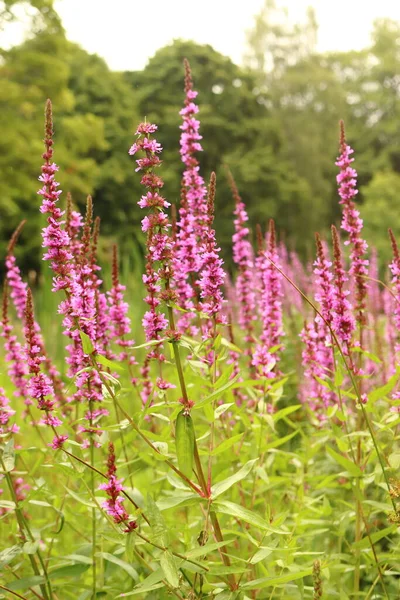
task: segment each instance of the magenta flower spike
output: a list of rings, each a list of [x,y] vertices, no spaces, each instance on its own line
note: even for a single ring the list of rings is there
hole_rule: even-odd
[[[275,366],[279,359],[279,353],[276,349],[272,352],[269,351],[280,344],[283,335],[282,306],[281,297],[282,299],[281,275],[274,265],[280,266],[276,243],[276,238],[274,221],[271,219],[269,224],[268,241],[266,252],[264,248],[264,242],[260,227],[257,227],[258,255],[255,261],[255,266],[259,281],[258,307],[262,326],[260,340],[254,352],[252,363],[260,376],[270,378],[275,376],[274,372]]]
[[[326,408],[336,403],[336,397],[334,393],[318,381],[317,377],[324,380],[333,373],[333,364],[332,349],[327,342],[329,340],[327,327],[321,319],[319,322],[315,319],[313,322],[305,324],[300,336],[304,344],[302,355],[302,364],[304,368],[304,378],[301,384],[300,391],[300,400],[309,407],[311,411],[315,413],[318,420],[322,422],[327,419],[326,412]]]
[[[338,232],[335,226],[331,226],[332,233],[334,260],[334,264],[333,268],[334,274],[333,303],[333,315],[332,326],[337,336],[342,343],[344,352],[348,355],[355,327],[355,322],[350,301],[348,300],[349,292],[346,288],[346,284],[348,278],[343,267],[342,255],[340,245],[340,240]]]
[[[18,341],[17,337],[13,332],[13,328],[8,315],[8,286],[6,280],[3,291],[2,322],[2,337],[4,338],[5,360],[9,363],[8,374],[15,388],[14,396],[24,399],[25,405],[30,405],[34,403],[30,397],[26,376],[29,372],[26,357],[25,350]]]
[[[45,125],[45,151],[42,156],[45,161],[39,179],[43,185],[38,194],[42,196],[43,201],[40,210],[43,213],[49,215],[47,221],[48,225],[43,230],[43,247],[48,248],[46,253],[42,259],[51,261],[51,267],[55,275],[53,290],[65,289],[69,285],[70,275],[70,262],[73,257],[69,249],[70,240],[67,232],[61,228],[63,212],[57,205],[61,191],[57,189],[60,185],[55,179],[55,174],[58,170],[58,166],[52,161],[53,157],[53,132],[52,109],[51,101],[47,99],[45,115],[46,116]]]
[[[107,463],[108,468],[107,473],[107,483],[101,484],[99,485],[99,489],[105,491],[108,497],[108,499],[104,501],[102,505],[104,509],[110,516],[116,524],[125,526],[123,532],[129,533],[138,527],[136,521],[130,519],[129,515],[123,505],[124,499],[121,493],[123,491],[122,480],[117,479],[116,474],[116,458],[113,444],[109,442],[109,451]]]
[[[141,123],[136,132],[138,138],[129,151],[129,155],[134,155],[138,152],[144,152],[145,156],[136,160],[138,166],[136,171],[144,171],[141,182],[148,190],[138,203],[142,209],[149,209],[149,214],[142,219],[142,231],[147,234],[147,244],[146,270],[143,280],[147,290],[145,301],[149,306],[149,310],[145,314],[142,321],[147,341],[160,339],[160,334],[168,328],[168,322],[165,316],[158,308],[161,301],[161,285],[167,267],[169,279],[171,272],[171,241],[168,235],[169,224],[167,215],[163,210],[171,205],[158,193],[163,184],[162,179],[155,174],[154,169],[162,164],[158,155],[162,152],[161,145],[154,139],[149,138],[156,130],[158,126],[148,123]],[[163,362],[164,357],[155,349],[152,354]]]
[[[347,232],[349,236],[349,240],[344,244],[351,244],[350,261],[350,274],[353,276],[355,285],[357,320],[362,325],[365,321],[364,313],[366,305],[366,297],[368,288],[367,281],[369,261],[365,257],[368,246],[366,242],[361,236],[363,226],[363,222],[357,209],[354,201],[358,192],[357,187],[357,171],[351,166],[355,159],[350,156],[355,151],[346,143],[344,125],[341,120],[341,127],[340,146],[341,152],[335,164],[341,169],[337,177],[337,181],[339,188],[340,203],[343,207],[343,212],[341,228]]]
[[[194,101],[198,94],[193,88],[192,76],[189,62],[185,59],[184,63],[185,69],[185,107],[179,112],[183,119],[183,123],[181,127],[182,132],[180,142],[181,147],[180,152],[182,161],[185,165],[185,170],[183,174],[183,184],[187,205],[188,213],[191,217],[190,222],[194,229],[194,235],[197,240],[201,240],[207,229],[208,216],[207,189],[203,178],[201,177],[199,163],[195,153],[203,151],[200,141],[203,137],[199,134],[200,122],[195,117],[200,110]],[[192,259],[196,262],[196,256],[192,255]]]
[[[118,255],[117,245],[113,245],[112,276],[112,288],[107,294],[109,303],[108,314],[108,332],[109,340],[112,341],[121,348],[121,352],[118,358],[120,360],[125,360],[128,358],[127,349],[133,345],[134,341],[125,338],[131,333],[131,323],[128,314],[128,305],[124,300],[124,294],[126,287],[121,284],[119,280]]]
[[[15,410],[11,408],[9,400],[5,392],[4,388],[0,387],[0,433],[2,436],[11,435],[18,432],[20,428],[16,423],[11,423],[12,418],[15,414]]]
[[[332,325],[333,317],[334,293],[332,267],[332,263],[326,256],[326,250],[318,233],[316,235],[317,257],[316,261],[314,263],[315,287],[316,287],[315,300],[320,303],[322,316],[330,327]]]
[[[400,332],[400,254],[397,243],[392,230],[390,228],[389,231],[393,253],[393,257],[392,261],[389,265],[390,270],[392,274],[391,284],[392,284],[395,296],[397,301],[393,303],[394,307],[393,308],[394,324],[398,332]],[[397,342],[396,347],[396,353],[400,352],[400,346]]]
[[[27,294],[27,300],[25,314],[25,331],[26,345],[25,352],[27,357],[27,361],[31,378],[28,384],[28,391],[31,397],[36,399],[38,409],[45,412],[45,417],[42,418],[41,423],[48,426],[54,431],[56,427],[60,426],[63,422],[54,414],[55,402],[55,398],[54,389],[51,380],[42,370],[42,366],[44,358],[41,354],[41,349],[37,333],[35,329],[35,324],[33,312],[33,301],[31,292],[28,287]],[[57,433],[51,444],[52,448],[59,448],[66,440],[67,436],[59,436]]]
[[[256,318],[255,310],[256,306],[256,299],[254,289],[254,253],[249,238],[249,230],[247,226],[248,216],[245,205],[240,196],[235,182],[231,174],[228,173],[229,180],[235,205],[234,215],[235,215],[234,223],[235,231],[232,238],[233,246],[233,259],[238,267],[238,273],[235,285],[236,296],[239,307],[239,325],[245,333],[245,341],[250,344],[254,342],[254,322]]]
[[[215,232],[213,228],[215,195],[216,191],[216,176],[214,172],[211,175],[207,201],[208,211],[208,217],[207,228],[203,234],[203,241],[201,249],[201,260],[202,264],[199,278],[196,282],[199,288],[201,301],[200,306],[202,312],[209,317],[210,321],[206,325],[203,333],[205,337],[213,337],[216,333],[215,328],[218,323],[226,324],[226,318],[223,312],[224,296],[223,298],[222,288],[225,278],[225,274],[222,266],[224,261],[220,258],[220,248],[217,246]]]

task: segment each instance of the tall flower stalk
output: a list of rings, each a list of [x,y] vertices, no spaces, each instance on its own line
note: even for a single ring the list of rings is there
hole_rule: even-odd
[[[357,320],[360,325],[365,324],[365,317],[366,299],[368,287],[367,281],[369,260],[366,257],[368,245],[361,235],[363,224],[360,214],[355,204],[355,198],[358,193],[357,186],[357,171],[351,166],[355,159],[351,157],[354,151],[346,142],[344,126],[343,120],[341,122],[340,145],[341,153],[337,160],[336,165],[341,169],[337,177],[337,182],[339,186],[338,192],[340,197],[340,203],[343,207],[343,212],[341,228],[348,233],[349,239],[345,244],[350,244],[351,248],[350,255],[350,273],[354,279],[356,297],[355,308],[357,312]]]
[[[247,352],[251,355],[251,346],[254,342],[254,322],[256,319],[256,298],[254,290],[254,253],[249,239],[248,216],[245,204],[240,196],[235,182],[230,172],[228,172],[228,177],[235,205],[234,213],[235,217],[234,222],[235,232],[232,237],[233,247],[233,259],[238,268],[238,272],[235,284],[236,295],[239,306],[239,324],[245,333],[245,340],[248,345]]]

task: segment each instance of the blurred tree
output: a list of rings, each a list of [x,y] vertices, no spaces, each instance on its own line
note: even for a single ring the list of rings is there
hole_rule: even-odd
[[[225,164],[230,167],[255,223],[266,224],[270,217],[275,217],[288,236],[301,242],[302,235],[298,227],[300,217],[305,216],[304,224],[310,220],[310,194],[306,179],[294,172],[284,155],[282,133],[268,105],[268,97],[261,92],[254,74],[248,70],[239,67],[210,47],[182,41],[176,42],[158,51],[142,72],[126,74],[127,79],[135,87],[140,112],[150,120],[159,124],[159,138],[164,148],[163,159],[166,166],[163,175],[166,180],[165,192],[169,199],[178,203],[179,199],[182,168],[178,151],[181,119],[178,112],[183,104],[183,58],[188,58],[192,69],[195,89],[199,91],[199,101],[203,152],[200,157],[202,172],[206,182],[212,170],[217,172],[216,224],[219,240],[228,259],[233,228],[232,221],[233,202],[225,174]]]
[[[96,213],[102,217],[104,233],[122,238],[133,235],[129,221],[136,203],[134,170],[127,153],[137,119],[135,114],[133,93],[120,74],[111,72],[103,60],[88,53],[66,40],[62,32],[55,33],[46,29],[22,44],[4,53],[4,61],[0,68],[0,124],[3,134],[0,139],[0,208],[7,217],[0,225],[3,252],[9,236],[21,218],[27,218],[28,222],[22,239],[27,267],[38,268],[40,259],[40,239],[39,230],[43,220],[38,211],[39,204],[36,193],[40,171],[42,148],[44,103],[47,97],[52,98],[55,124],[55,158],[60,167],[58,178],[64,191],[70,191],[79,206],[84,207],[87,194],[94,195]]]
[[[370,246],[375,246],[381,263],[388,264],[392,258],[392,251],[388,231],[391,227],[398,241],[400,238],[400,226],[394,216],[398,212],[400,201],[400,175],[392,171],[378,171],[374,175],[368,185],[364,187],[364,204],[362,208],[365,236]]]

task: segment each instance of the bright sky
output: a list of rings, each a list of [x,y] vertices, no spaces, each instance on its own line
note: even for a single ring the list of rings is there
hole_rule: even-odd
[[[133,70],[143,68],[148,60],[157,50],[176,38],[191,39],[200,43],[209,43],[217,50],[240,63],[245,50],[245,33],[252,25],[254,16],[260,9],[265,0],[175,0],[56,0],[55,6],[62,18],[69,39],[78,43],[88,50],[105,58],[111,68],[117,70]],[[307,6],[311,5],[315,8],[319,25],[319,50],[340,50],[357,49],[368,46],[373,19],[380,17],[388,17],[400,21],[400,0],[280,0],[288,9],[290,17],[295,21],[301,21],[304,17]]]

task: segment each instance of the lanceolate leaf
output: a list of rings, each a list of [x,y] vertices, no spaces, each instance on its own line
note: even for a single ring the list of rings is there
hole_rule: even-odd
[[[175,588],[179,587],[179,574],[175,562],[173,555],[167,550],[161,554],[160,564],[166,579],[171,586]]]
[[[192,479],[192,474],[194,458],[195,435],[192,417],[183,410],[177,416],[175,427],[175,436],[176,450],[179,468],[185,476]]]
[[[245,478],[250,472],[254,465],[259,459],[254,459],[249,461],[238,471],[233,475],[220,482],[216,483],[211,489],[211,493],[213,498],[217,497],[223,493],[236,483],[241,480]]]
[[[359,467],[354,463],[345,457],[341,455],[334,451],[331,447],[327,446],[326,450],[331,457],[348,472],[355,477],[362,477],[363,473]]]

